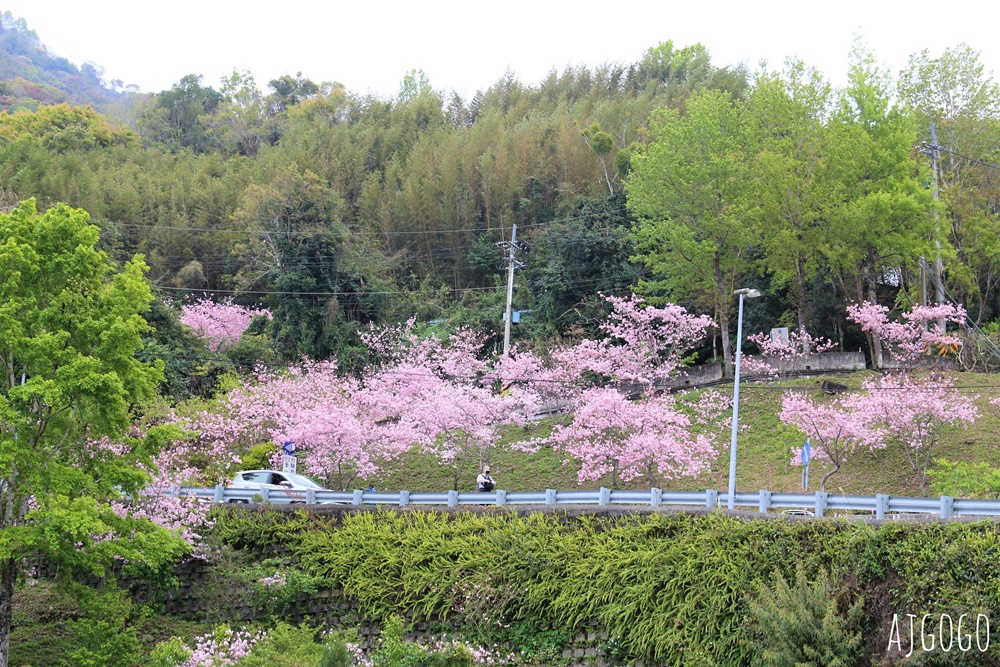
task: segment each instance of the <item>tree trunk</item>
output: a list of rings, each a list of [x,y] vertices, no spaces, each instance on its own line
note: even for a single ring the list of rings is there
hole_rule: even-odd
[[[729,302],[732,296],[727,288],[722,272],[720,259],[716,255],[715,264],[715,270],[719,324],[721,332],[721,339],[723,355],[723,372],[725,378],[734,378],[733,360],[729,335],[729,327],[728,310]]]
[[[883,368],[883,350],[880,336],[876,332],[872,332],[869,336],[871,347],[873,368],[878,369]],[[873,304],[877,304],[877,298],[876,285],[874,275],[869,275],[869,302]]]
[[[820,488],[820,492],[826,493],[825,485],[828,479],[840,470],[840,463],[837,463],[832,470],[825,474],[821,481]]]
[[[807,326],[807,311],[806,284],[804,271],[800,263],[796,266],[795,287],[795,295],[797,306],[797,315],[799,331],[805,333]],[[810,352],[806,349],[802,349],[803,354]]]
[[[17,561],[11,557],[5,561],[0,569],[0,667],[9,667],[9,650],[12,619],[14,586],[17,573]]]

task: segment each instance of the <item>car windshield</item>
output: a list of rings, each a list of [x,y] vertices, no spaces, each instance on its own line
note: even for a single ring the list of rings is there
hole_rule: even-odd
[[[284,473],[288,479],[297,485],[320,490],[324,490],[322,486],[319,485],[307,477],[297,474]]]

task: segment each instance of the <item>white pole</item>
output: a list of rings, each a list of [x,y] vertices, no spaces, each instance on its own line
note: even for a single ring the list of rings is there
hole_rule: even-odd
[[[744,294],[741,290],[739,297],[737,343],[735,362],[735,368],[732,421],[730,456],[730,465],[728,491],[728,509],[733,510],[735,506],[736,480],[737,446],[738,416],[739,400],[740,370],[742,331],[742,323]]]

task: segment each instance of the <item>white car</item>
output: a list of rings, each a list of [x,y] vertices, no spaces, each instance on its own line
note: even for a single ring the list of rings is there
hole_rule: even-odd
[[[276,499],[286,497],[290,498],[292,502],[305,502],[305,492],[310,489],[317,491],[324,491],[328,490],[303,475],[271,470],[251,470],[238,472],[228,484],[228,488],[239,489],[269,490],[269,497]]]

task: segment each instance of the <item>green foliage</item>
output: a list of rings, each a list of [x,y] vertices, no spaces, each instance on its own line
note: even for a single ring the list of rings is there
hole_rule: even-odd
[[[316,641],[317,629],[307,626],[295,627],[279,621],[267,634],[265,638],[255,644],[249,655],[239,661],[240,667],[316,667],[325,653],[325,645]]]
[[[191,655],[191,650],[186,647],[182,639],[178,637],[173,637],[156,645],[150,653],[148,663],[149,667],[176,667],[184,662]]]
[[[353,658],[349,651],[345,642],[339,639],[328,643],[324,646],[317,667],[352,667],[354,663]]]
[[[474,663],[472,654],[464,644],[456,643],[437,649],[429,649],[404,639],[404,624],[401,617],[394,615],[386,619],[380,637],[381,645],[371,658],[373,667],[472,667]]]
[[[75,592],[84,616],[80,619],[67,621],[74,636],[74,648],[65,663],[68,667],[131,667],[139,662],[143,653],[134,622],[135,611],[127,592],[113,590],[98,592],[83,586],[75,586]]]
[[[749,601],[755,625],[762,637],[759,645],[762,650],[756,657],[755,664],[767,667],[848,667],[857,664],[862,643],[861,636],[857,629],[863,610],[863,600],[858,600],[851,604],[844,619],[838,608],[841,603],[835,584],[824,569],[819,570],[814,581],[810,584],[804,567],[800,564],[796,569],[794,584],[790,584],[780,572],[775,572],[773,586],[761,585],[758,599]]]
[[[285,567],[285,563],[279,559],[270,559],[250,566],[241,571],[239,577],[249,589],[248,600],[252,607],[266,612],[270,617],[281,618],[284,613],[294,610],[295,605],[315,594],[320,590],[330,589],[328,581],[297,568]]]
[[[275,449],[275,445],[272,441],[271,443],[261,443],[253,446],[246,452],[241,455],[241,469],[247,470],[258,469],[270,469],[270,458]]]
[[[265,335],[258,335],[250,333],[244,333],[236,343],[227,347],[224,351],[225,357],[229,360],[236,371],[243,374],[251,373],[259,364],[266,364],[275,361],[276,357],[271,340]]]
[[[600,318],[608,303],[596,294],[620,295],[630,288],[640,275],[637,267],[629,261],[634,248],[630,234],[631,220],[625,207],[625,197],[621,192],[609,197],[581,202],[574,219],[547,225],[536,237],[527,274],[531,292],[535,295],[531,314],[522,319],[521,327],[530,327],[533,323],[548,334],[565,331],[575,326],[590,329]]]
[[[931,487],[936,494],[958,498],[995,498],[1000,497],[1000,469],[994,467],[985,462],[970,463],[963,461],[949,461],[942,459],[935,459],[934,464],[928,474],[932,478]]]
[[[221,506],[213,509],[209,518],[214,521],[214,528],[212,532],[222,543],[239,549],[258,550],[268,546],[295,544],[305,531],[316,524],[307,512],[301,509],[293,512],[273,510],[269,511],[244,509],[233,507]]]
[[[381,645],[372,657],[373,667],[417,667],[423,665],[426,658],[426,651],[415,643],[404,640],[404,626],[402,618],[394,615],[386,619],[380,636]]]
[[[858,649],[858,635],[882,632],[882,617],[863,616],[863,609],[906,609],[958,614],[978,610],[1000,614],[999,531],[993,523],[930,525],[889,524],[878,528],[843,522],[744,521],[723,516],[654,515],[613,518],[533,515],[520,517],[508,512],[483,515],[460,514],[368,512],[344,517],[340,526],[304,533],[296,550],[302,567],[316,575],[329,578],[374,619],[413,613],[413,621],[443,619],[459,623],[470,637],[484,644],[501,643],[524,651],[525,662],[554,660],[567,640],[597,620],[610,639],[606,643],[620,659],[677,664],[747,664],[759,654],[758,634],[746,621],[754,615],[751,599],[756,600],[760,629],[777,650],[793,637],[813,636],[814,648],[848,660]],[[824,572],[852,572],[841,593]],[[775,615],[778,608],[795,611],[795,617]]]
[[[105,577],[116,557],[125,561],[130,569],[162,570],[191,547],[178,537],[146,520],[116,514],[106,502],[139,490],[149,482],[145,472],[166,440],[180,434],[175,427],[153,427],[142,437],[126,436],[135,405],[154,396],[156,384],[162,379],[162,362],[144,363],[134,356],[149,325],[142,317],[152,299],[141,255],[117,269],[97,247],[98,233],[85,212],[60,205],[39,216],[31,199],[0,218],[0,315],[0,365],[3,369],[0,391],[0,511],[0,564],[5,584],[0,596],[9,596],[22,558],[39,554],[60,566],[61,577],[84,573]],[[125,446],[121,453],[88,444],[106,435]],[[0,642],[6,641],[9,625],[0,628]]]

